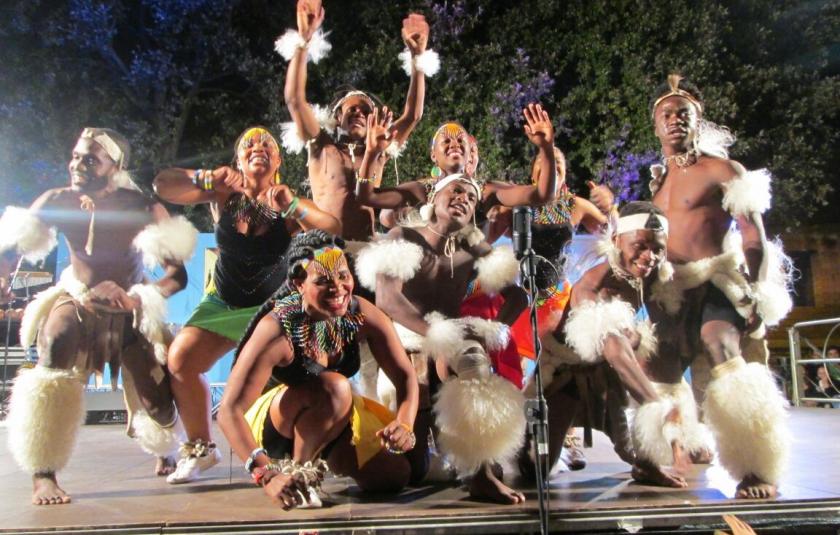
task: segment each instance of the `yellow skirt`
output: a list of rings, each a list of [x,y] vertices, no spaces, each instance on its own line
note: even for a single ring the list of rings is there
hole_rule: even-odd
[[[353,405],[351,417],[352,443],[356,451],[358,468],[361,468],[383,448],[376,433],[395,419],[395,415],[387,408],[375,401],[353,393]],[[244,416],[258,445],[263,448],[262,440],[264,427],[270,406],[275,396],[287,388],[287,385],[281,384],[264,393],[248,410]]]

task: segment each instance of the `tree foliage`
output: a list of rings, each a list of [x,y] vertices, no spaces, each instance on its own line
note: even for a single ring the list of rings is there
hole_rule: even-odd
[[[838,131],[840,10],[835,2],[819,0],[752,0],[687,2],[642,0],[499,1],[483,0],[324,0],[333,51],[322,63],[310,66],[308,94],[311,102],[325,104],[346,83],[371,91],[399,111],[409,82],[399,65],[401,19],[411,10],[424,13],[432,25],[431,46],[442,55],[442,70],[428,85],[425,116],[398,163],[401,180],[427,175],[430,166],[428,142],[437,126],[447,120],[460,120],[479,140],[483,178],[525,181],[532,151],[522,132],[521,106],[538,98],[549,110],[557,127],[557,144],[568,156],[572,188],[582,192],[584,180],[607,180],[626,196],[645,194],[646,166],[656,158],[657,145],[652,133],[649,105],[651,91],[671,72],[681,72],[703,89],[708,119],[729,126],[739,138],[732,155],[749,167],[769,167],[776,177],[773,220],[784,227],[837,215],[822,206],[835,198]],[[0,93],[0,162],[5,170],[0,193],[7,202],[29,202],[40,190],[66,182],[65,162],[75,136],[84,125],[112,126],[126,133],[134,143],[136,177],[147,186],[157,169],[168,165],[209,166],[228,162],[236,135],[249,124],[264,124],[275,130],[289,118],[281,98],[285,63],[272,50],[273,39],[294,23],[294,3],[257,0],[7,0],[2,7]],[[305,174],[305,155],[286,155],[282,172],[289,183],[301,185]]]

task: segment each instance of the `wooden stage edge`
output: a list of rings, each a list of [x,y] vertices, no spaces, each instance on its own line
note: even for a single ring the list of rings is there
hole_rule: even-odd
[[[372,496],[361,493],[349,479],[329,478],[325,485],[326,508],[285,512],[272,505],[261,491],[250,484],[240,462],[227,457],[195,483],[173,487],[152,474],[153,461],[126,438],[120,425],[83,426],[72,461],[60,475],[61,484],[73,497],[73,504],[43,507],[30,506],[30,480],[13,463],[6,444],[7,429],[0,426],[0,533],[75,533],[165,534],[234,533],[239,534],[292,533],[416,534],[425,533],[537,533],[538,529],[536,491],[523,487],[528,502],[519,506],[503,506],[471,501],[464,489],[452,484],[436,484],[409,489],[397,495]],[[717,465],[694,467],[688,475],[688,489],[664,489],[631,483],[628,466],[620,461],[603,435],[596,435],[595,447],[585,450],[590,464],[583,471],[559,473],[551,479],[551,532],[578,533],[712,533],[714,529],[726,529],[721,515],[733,514],[751,524],[758,533],[838,533],[840,513],[840,409],[792,409],[789,419],[795,443],[789,471],[782,482],[780,499],[770,501],[732,500],[736,483]],[[229,450],[217,428],[214,435],[225,453]]]

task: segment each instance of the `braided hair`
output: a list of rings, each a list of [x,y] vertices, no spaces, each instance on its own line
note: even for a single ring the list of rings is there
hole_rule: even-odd
[[[344,249],[345,243],[343,239],[320,229],[313,229],[295,235],[292,240],[285,254],[284,261],[287,268],[287,276],[285,281],[278,289],[260,308],[250,321],[236,348],[234,358],[234,366],[244,346],[250,338],[259,323],[274,307],[275,302],[286,297],[295,291],[293,280],[303,278],[306,274],[303,263],[308,260],[312,260],[316,250],[330,246]],[[351,258],[347,255],[348,264],[352,274],[353,268]]]

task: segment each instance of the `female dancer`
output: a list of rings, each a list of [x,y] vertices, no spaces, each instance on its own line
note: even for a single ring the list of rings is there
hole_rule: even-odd
[[[253,478],[271,498],[288,508],[298,505],[319,507],[321,503],[316,491],[327,470],[323,457],[335,472],[353,477],[362,489],[380,491],[399,491],[409,480],[415,460],[421,460],[426,451],[422,444],[408,456],[400,456],[414,449],[416,439],[413,428],[418,405],[418,385],[414,370],[388,317],[366,299],[353,296],[354,281],[341,239],[316,230],[297,235],[288,250],[286,264],[287,282],[256,315],[243,338],[222,401],[218,419],[223,432]],[[375,359],[397,388],[397,416],[379,404],[352,393],[348,379],[360,369],[359,343],[366,340]],[[265,392],[267,383],[278,385]]]
[[[214,169],[168,169],[161,172],[154,180],[155,190],[163,200],[177,204],[190,205],[209,203],[214,221],[219,254],[212,277],[205,289],[205,296],[174,340],[168,353],[168,366],[172,376],[172,388],[188,438],[181,450],[181,457],[175,471],[166,478],[169,483],[184,483],[196,479],[201,472],[218,463],[221,457],[210,437],[210,394],[208,385],[201,374],[207,372],[218,359],[234,348],[256,310],[266,301],[285,279],[284,264],[280,261],[291,240],[292,233],[300,229],[320,228],[332,232],[340,232],[340,222],[318,209],[311,201],[295,196],[287,186],[280,183],[281,157],[277,141],[264,127],[252,127],[245,130],[236,143],[232,164]]]

